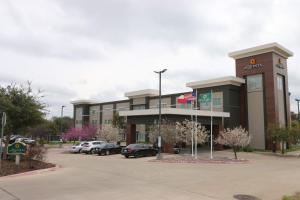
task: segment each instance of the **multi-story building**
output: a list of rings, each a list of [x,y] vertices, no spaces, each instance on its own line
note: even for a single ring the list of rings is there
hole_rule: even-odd
[[[162,95],[162,108],[161,110],[162,118],[172,122],[182,121],[197,116],[197,120],[209,130],[212,116],[213,132],[215,136],[224,128],[232,128],[240,125],[247,128],[252,138],[251,147],[258,149],[265,149],[270,147],[270,142],[267,138],[267,128],[275,124],[282,126],[289,126],[290,122],[290,113],[289,98],[287,64],[287,59],[294,54],[277,43],[272,43],[230,53],[229,56],[235,59],[236,67],[236,77],[232,76],[186,83],[186,86],[190,88],[188,93],[193,92],[197,94],[197,102],[193,106],[178,104],[177,98],[187,93],[181,93]],[[114,114],[117,114],[126,118],[127,127],[126,140],[127,144],[137,142],[142,142],[147,141],[147,135],[150,130],[146,127],[154,124],[158,119],[158,107],[159,99],[157,90],[149,89],[125,93],[126,100],[106,102],[96,102],[84,100],[73,101],[74,109],[74,113],[75,127],[81,127],[85,125],[91,124],[95,126],[99,126],[112,123]]]

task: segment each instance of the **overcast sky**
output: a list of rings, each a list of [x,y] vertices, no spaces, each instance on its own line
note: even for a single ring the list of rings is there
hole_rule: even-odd
[[[43,101],[47,104],[50,111],[47,117],[60,115],[60,105],[66,105],[65,114],[72,116],[72,107],[70,100],[88,98],[104,101],[124,99],[124,92],[150,88],[157,88],[158,78],[152,71],[167,68],[168,70],[163,76],[163,93],[190,91],[185,86],[186,82],[195,81],[231,75],[235,75],[234,60],[228,57],[229,52],[271,42],[277,42],[294,52],[294,56],[288,60],[289,80],[290,91],[292,95],[292,110],[296,111],[295,97],[300,97],[300,89],[298,85],[300,78],[300,71],[297,67],[300,62],[300,0],[228,0],[224,1],[210,0],[205,1],[197,0],[98,0],[32,0],[20,1],[0,0],[0,84],[7,84],[11,82],[24,83],[28,80],[32,82],[33,86],[43,90],[45,94]]]

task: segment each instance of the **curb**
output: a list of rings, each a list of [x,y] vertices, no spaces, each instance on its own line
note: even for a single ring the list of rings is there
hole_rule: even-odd
[[[44,169],[30,171],[16,174],[9,175],[0,177],[0,182],[3,179],[7,178],[11,178],[25,176],[40,174],[43,174],[44,173],[57,171],[57,170],[62,168],[62,166],[58,165],[54,165],[56,166]]]

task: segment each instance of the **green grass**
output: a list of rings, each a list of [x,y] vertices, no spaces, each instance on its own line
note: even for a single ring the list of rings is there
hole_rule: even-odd
[[[297,192],[295,195],[291,196],[285,196],[281,199],[284,200],[300,200],[300,192]]]
[[[300,145],[292,145],[291,148],[286,150],[286,152],[300,151]]]
[[[55,145],[60,144],[63,142],[57,141],[51,141],[47,144],[51,145]]]

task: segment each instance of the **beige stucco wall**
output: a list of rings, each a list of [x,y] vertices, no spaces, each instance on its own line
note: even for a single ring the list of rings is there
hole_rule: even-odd
[[[77,107],[76,109],[75,107],[75,128],[82,128],[82,115],[83,109],[81,107]]]
[[[283,82],[283,77],[279,75],[276,76],[281,79],[282,77],[282,80],[280,81],[277,80],[277,93],[278,109],[278,116],[279,124],[281,127],[285,127],[287,122],[286,123],[285,110],[285,104],[284,100],[285,96],[284,97]]]
[[[252,87],[256,88],[252,90],[249,90],[249,86],[248,84],[247,93],[248,115],[249,134],[252,138],[251,141],[250,146],[256,149],[265,149],[265,131],[264,110],[263,91],[262,80],[262,76],[260,76],[261,80],[260,79],[261,83]]]
[[[133,105],[145,104],[146,102],[145,97],[140,97],[142,98],[134,98],[133,101]]]
[[[107,124],[111,124],[113,119],[113,104],[106,104],[108,105],[103,105],[102,110],[103,108],[102,113],[102,123],[103,125]]]
[[[91,106],[90,109],[90,124],[95,126],[99,126],[100,124],[100,105],[95,105],[97,106]]]
[[[171,97],[167,97],[169,98],[162,98],[161,101],[163,109],[165,107],[171,107]],[[150,99],[149,105],[150,109],[153,108],[158,108],[159,104],[159,99],[157,98],[155,99]]]
[[[116,104],[116,109],[117,111],[121,111],[130,110],[130,107],[129,102],[123,102],[125,103],[120,103]]]

